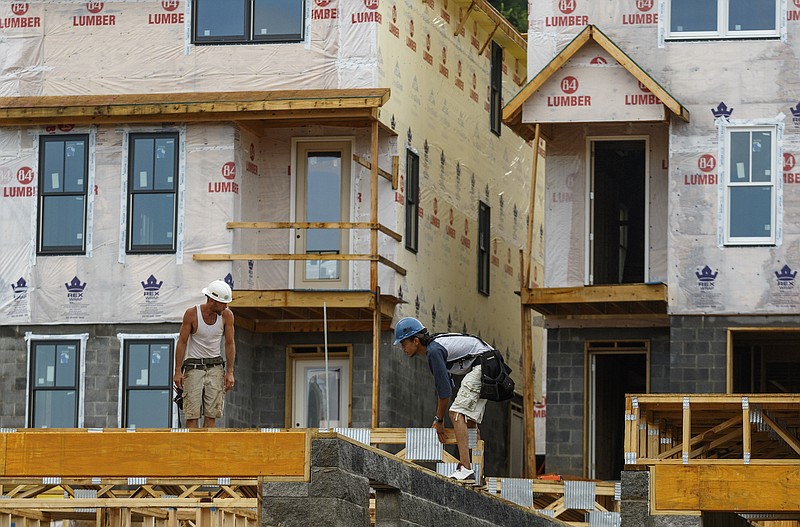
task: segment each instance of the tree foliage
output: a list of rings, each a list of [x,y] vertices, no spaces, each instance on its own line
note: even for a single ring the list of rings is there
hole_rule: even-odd
[[[527,0],[490,0],[490,4],[502,14],[519,32],[523,34],[527,33],[528,27],[528,5]]]

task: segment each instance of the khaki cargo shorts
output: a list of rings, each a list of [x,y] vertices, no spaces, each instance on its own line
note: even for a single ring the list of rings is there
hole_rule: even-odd
[[[455,400],[451,406],[450,411],[464,415],[479,424],[481,423],[485,410],[487,399],[480,399],[481,381],[481,365],[476,365],[470,372],[465,375],[463,379]]]
[[[224,367],[219,364],[208,369],[196,368],[185,368],[184,373],[184,398],[183,407],[184,419],[198,419],[202,416],[218,419],[222,416],[224,401]]]

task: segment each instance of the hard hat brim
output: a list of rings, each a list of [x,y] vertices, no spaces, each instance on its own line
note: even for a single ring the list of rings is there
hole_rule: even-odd
[[[227,304],[231,302],[232,298],[228,300],[225,300],[219,299],[215,297],[209,292],[207,288],[203,288],[202,290],[202,294],[216,301]]]

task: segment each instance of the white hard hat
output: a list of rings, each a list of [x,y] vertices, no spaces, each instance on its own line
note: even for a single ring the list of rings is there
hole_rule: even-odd
[[[228,284],[221,280],[213,280],[207,287],[202,290],[203,294],[212,299],[226,304],[232,301],[232,290]]]

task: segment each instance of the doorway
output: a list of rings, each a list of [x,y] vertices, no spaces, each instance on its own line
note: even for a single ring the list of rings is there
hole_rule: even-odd
[[[800,393],[800,330],[785,328],[766,328],[759,330],[729,330],[729,343],[731,370],[728,393]]]
[[[588,380],[587,422],[588,434],[588,477],[603,480],[619,480],[624,466],[624,429],[625,395],[633,393],[648,393],[648,369],[649,341],[625,341],[623,342],[587,342]]]
[[[647,156],[647,140],[643,139],[595,139],[590,142],[591,155],[589,232],[589,273],[587,284],[608,285],[630,283],[642,283],[646,281],[647,248],[647,180],[646,176]]]
[[[350,366],[349,359],[329,359],[326,370],[325,359],[294,360],[293,383],[293,400],[292,423],[295,428],[333,428],[349,426],[350,390]]]
[[[297,141],[296,146],[296,217],[298,222],[323,223],[348,222],[350,217],[351,141]],[[319,289],[346,289],[348,285],[348,266],[346,260],[325,260],[324,255],[340,255],[349,253],[349,230],[332,228],[296,229],[295,234],[295,253],[320,255],[320,260],[297,260],[294,267],[295,287]]]

